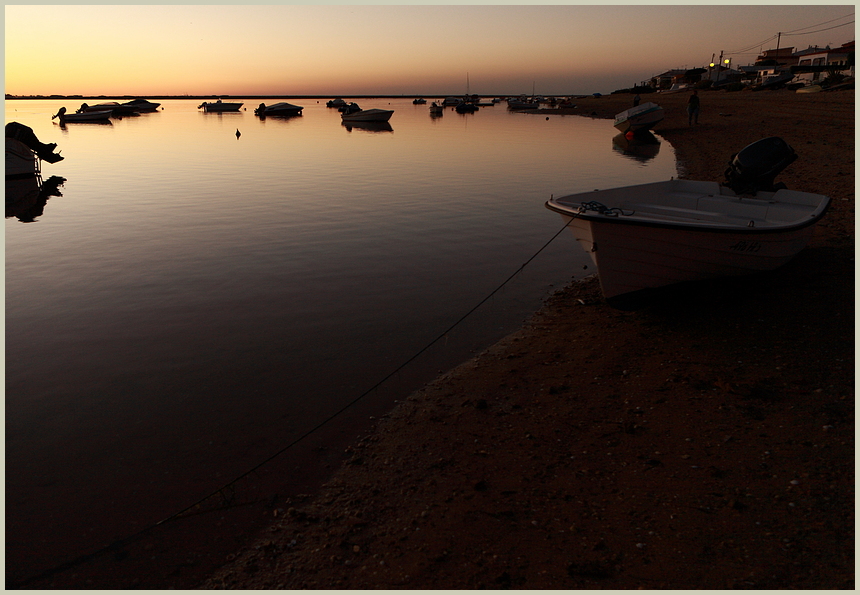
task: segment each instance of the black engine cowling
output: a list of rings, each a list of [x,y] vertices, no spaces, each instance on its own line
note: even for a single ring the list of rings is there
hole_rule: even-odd
[[[774,191],[785,185],[774,185],[774,178],[797,158],[795,151],[782,139],[778,137],[769,137],[755,142],[744,148],[730,159],[729,166],[725,173],[726,180],[725,184],[738,194],[754,194],[759,191]]]

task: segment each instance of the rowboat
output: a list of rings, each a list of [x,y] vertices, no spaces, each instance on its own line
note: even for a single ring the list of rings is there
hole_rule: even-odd
[[[202,108],[206,112],[222,113],[225,112],[238,112],[243,103],[239,102],[238,103],[232,102],[223,102],[219,99],[215,102],[204,102],[198,106],[198,109]]]
[[[725,184],[710,181],[672,180],[576,194],[550,199],[545,207],[558,213],[596,265],[603,295],[611,305],[627,300],[638,292],[683,282],[769,271],[784,265],[800,252],[812,237],[814,226],[824,215],[830,203],[830,197],[791,190],[773,184],[773,177],[797,156],[780,138],[772,137],[750,145],[734,157]],[[776,140],[791,151],[791,155],[779,156],[781,149]]]
[[[663,120],[664,116],[663,108],[652,102],[647,102],[638,106],[631,108],[620,113],[615,116],[614,127],[623,133],[651,128],[658,123]]]
[[[57,114],[53,115],[51,120],[58,118],[61,125],[68,123],[95,122],[101,122],[108,121],[113,114],[112,110],[108,109],[70,113],[67,112],[65,107],[61,107]]]
[[[262,117],[289,116],[301,115],[303,107],[284,102],[280,102],[267,106],[263,102],[255,110],[255,115]]]
[[[348,113],[342,113],[342,122],[387,122],[393,114],[393,110],[371,109],[366,109]]]

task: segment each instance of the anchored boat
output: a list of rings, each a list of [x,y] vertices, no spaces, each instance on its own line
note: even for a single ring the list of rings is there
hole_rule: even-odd
[[[292,116],[301,115],[303,107],[285,102],[280,102],[267,106],[263,102],[255,110],[254,114],[260,117]]]
[[[388,122],[394,112],[393,110],[374,109],[367,109],[342,113],[342,122]]]
[[[797,158],[793,149],[777,136],[751,144],[734,156],[726,173],[727,183],[683,180],[672,180],[552,198],[545,204],[547,208],[560,214],[597,267],[602,291],[608,301],[640,291],[687,281],[748,274],[775,269],[787,263],[806,246],[812,235],[814,226],[824,215],[830,203],[830,197],[786,189],[782,184],[773,184],[774,177]]]
[[[220,98],[215,102],[204,102],[198,106],[198,109],[203,108],[204,112],[211,113],[238,112],[243,103],[239,102],[223,102]]]

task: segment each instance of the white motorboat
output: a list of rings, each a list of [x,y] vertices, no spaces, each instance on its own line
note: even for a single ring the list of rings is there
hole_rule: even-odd
[[[255,110],[255,115],[262,117],[287,116],[292,116],[301,115],[303,107],[285,102],[280,102],[267,106],[263,102]]]
[[[124,103],[120,106],[132,108],[139,112],[155,112],[161,104],[144,99],[135,99]]]
[[[664,112],[662,107],[652,102],[647,102],[624,111],[616,115],[614,123],[614,127],[623,133],[634,132],[638,130],[649,129],[664,119]]]
[[[336,98],[327,102],[326,101],[326,106],[330,108],[339,108],[347,106],[347,102],[341,98]]]
[[[243,104],[240,102],[223,102],[219,99],[215,102],[204,102],[198,106],[198,109],[202,108],[205,112],[212,113],[235,112],[239,111]]]
[[[444,115],[444,108],[442,105],[438,104],[435,101],[430,104],[429,110],[431,115]]]
[[[119,117],[126,116],[137,115],[139,110],[138,108],[127,104],[120,104],[117,102],[114,101],[110,102],[105,102],[97,104],[91,106],[85,103],[83,103],[76,113],[82,114],[92,112],[97,112],[110,111],[112,116]]]
[[[728,185],[705,181],[673,180],[577,194],[550,199],[545,207],[560,214],[596,266],[603,294],[611,304],[635,292],[683,282],[769,271],[784,265],[803,249],[811,238],[814,225],[821,219],[829,205],[831,198],[821,195],[789,190],[773,183],[773,177],[796,158],[793,150],[779,138],[773,137],[752,144],[736,155],[727,173]]]
[[[364,109],[349,113],[342,113],[342,122],[387,122],[393,114],[393,110],[373,109]]]

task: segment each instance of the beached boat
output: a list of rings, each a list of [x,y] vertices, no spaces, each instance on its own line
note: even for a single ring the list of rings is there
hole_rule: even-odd
[[[624,111],[616,115],[614,123],[614,127],[623,133],[630,131],[645,130],[650,129],[664,119],[664,111],[662,107],[652,102],[648,102]]]
[[[347,113],[342,113],[342,122],[387,122],[393,114],[393,110],[373,109],[368,109]]]
[[[255,115],[262,117],[292,116],[301,115],[303,107],[285,102],[280,102],[267,106],[263,102],[255,110]]]
[[[67,112],[65,107],[61,107],[57,114],[53,115],[51,120],[58,118],[61,125],[68,123],[85,123],[109,121],[114,112],[110,109],[69,113]]]
[[[612,303],[628,299],[637,292],[682,282],[768,271],[784,265],[805,247],[812,235],[814,226],[824,214],[831,200],[826,196],[789,190],[773,183],[773,177],[796,158],[793,150],[781,139],[773,137],[751,144],[735,156],[727,173],[727,184],[705,181],[673,180],[577,194],[550,199],[545,207],[560,214],[597,267],[603,295]]]
[[[198,109],[202,108],[206,112],[213,113],[234,112],[238,112],[243,104],[240,102],[223,102],[220,98],[215,102],[204,102],[198,106]]]
[[[131,108],[139,112],[155,112],[161,104],[144,99],[138,98],[121,104],[121,106]]]
[[[795,90],[795,92],[800,94],[813,93],[821,92],[823,89],[821,85],[815,84],[803,86]]]

